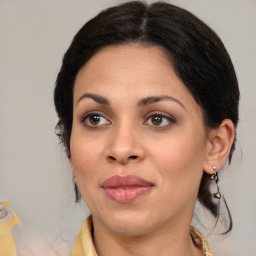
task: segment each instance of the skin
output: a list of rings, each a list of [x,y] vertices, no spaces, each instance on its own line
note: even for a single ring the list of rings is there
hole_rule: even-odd
[[[207,129],[203,121],[203,114],[200,107],[175,73],[171,64],[160,47],[155,46],[147,47],[137,44],[130,44],[119,46],[110,46],[102,49],[91,58],[78,73],[75,83],[74,94],[73,119],[70,149],[71,153],[70,163],[72,171],[76,178],[82,197],[93,215],[94,233],[94,242],[99,256],[110,255],[169,255],[203,255],[202,251],[195,247],[189,233],[190,224],[203,170],[212,173],[212,166],[216,165],[218,170],[226,161],[234,136],[234,129],[230,120],[224,120],[218,129]],[[130,203],[122,204],[108,198],[101,186],[104,181],[114,175],[136,175],[150,182],[154,185],[150,191]],[[142,100],[148,97],[165,95],[173,99],[163,99],[157,102],[142,105]],[[95,94],[106,99],[109,105],[102,104],[84,94]],[[99,119],[99,123],[92,122],[92,116]],[[156,114],[160,121],[154,122]],[[92,113],[91,118],[87,115]]]

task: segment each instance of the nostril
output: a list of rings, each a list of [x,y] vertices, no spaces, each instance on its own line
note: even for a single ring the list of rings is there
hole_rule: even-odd
[[[129,159],[137,159],[137,156],[133,155],[135,156],[130,156]]]
[[[114,162],[112,161],[117,161],[121,163],[122,161],[122,163],[126,163],[130,160],[134,160],[139,158],[138,157],[137,155],[132,155],[128,157],[117,157],[111,155],[107,156],[108,161]]]
[[[112,156],[107,157],[111,160],[115,160],[116,159]]]

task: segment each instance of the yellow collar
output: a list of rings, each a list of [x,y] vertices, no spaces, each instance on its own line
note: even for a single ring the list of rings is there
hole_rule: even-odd
[[[92,229],[92,218],[90,215],[85,221],[83,224],[81,229],[77,237],[73,247],[72,256],[97,256],[97,255],[93,242],[91,233]],[[190,231],[192,236],[194,240],[199,241],[200,244],[199,244],[202,249],[203,249],[205,256],[214,256],[214,255],[207,241],[200,232],[200,231],[195,228],[195,227],[191,226]]]

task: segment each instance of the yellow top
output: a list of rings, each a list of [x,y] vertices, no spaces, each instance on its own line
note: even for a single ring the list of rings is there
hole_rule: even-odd
[[[83,224],[81,229],[77,237],[73,247],[72,256],[97,256],[97,255],[93,242],[91,234],[92,228],[92,218],[90,215],[85,221]],[[203,249],[204,253],[205,256],[214,256],[214,255],[207,241],[200,232],[200,231],[195,228],[195,227],[191,226],[190,230],[191,234],[194,239],[194,240],[199,241],[199,246]]]

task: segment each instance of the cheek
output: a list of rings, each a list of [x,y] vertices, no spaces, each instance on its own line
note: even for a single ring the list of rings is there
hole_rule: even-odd
[[[202,149],[191,142],[188,146],[188,141],[184,139],[175,137],[177,139],[168,141],[159,144],[158,150],[155,146],[153,151],[151,153],[154,157],[154,161],[152,164],[158,172],[158,189],[161,199],[157,206],[160,209],[165,212],[170,212],[175,208],[181,215],[184,209],[191,209],[194,207],[194,203],[197,197],[199,187],[202,175],[203,157]]]
[[[161,174],[163,184],[172,184],[172,187],[186,187],[196,183],[196,187],[200,181],[203,169],[204,160],[205,152],[205,144],[204,140],[196,139],[194,137],[187,136],[184,134],[181,136],[175,136],[171,137],[163,142],[159,142],[159,144],[152,148],[151,154],[151,158],[154,159],[154,165],[159,171]],[[192,182],[190,181],[197,179],[198,182]]]
[[[95,190],[99,181],[97,178],[99,177],[100,171],[103,168],[99,168],[99,158],[102,157],[101,154],[100,143],[93,143],[85,139],[81,136],[75,136],[75,135],[71,137],[71,148],[72,166],[72,170],[76,178],[79,189],[82,197],[89,209],[93,209],[94,205],[93,202],[96,200],[95,195]]]
[[[98,161],[102,154],[101,143],[97,143],[88,140],[82,136],[77,135],[74,133],[71,137],[71,141],[70,145],[71,149],[72,167],[74,173],[77,178],[82,177],[86,178],[87,177],[94,177],[97,170],[96,166],[97,166]],[[84,179],[84,181],[88,180],[89,179]]]

